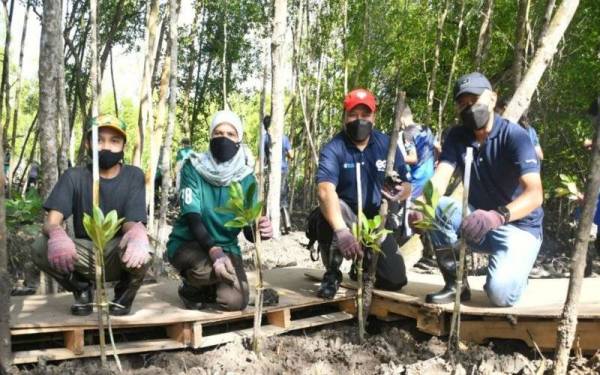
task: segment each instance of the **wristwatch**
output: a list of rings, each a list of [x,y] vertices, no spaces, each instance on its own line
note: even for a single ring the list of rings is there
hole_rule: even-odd
[[[503,216],[505,224],[509,222],[510,220],[510,210],[505,206],[500,206],[497,208],[497,212],[498,212]]]

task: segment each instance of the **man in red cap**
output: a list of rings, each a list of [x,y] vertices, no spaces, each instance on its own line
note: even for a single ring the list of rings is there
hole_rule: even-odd
[[[309,239],[319,241],[319,248],[326,270],[318,294],[321,297],[329,299],[335,296],[342,278],[340,268],[343,258],[352,259],[363,255],[363,249],[349,229],[356,220],[358,207],[356,169],[356,164],[361,163],[362,209],[367,218],[377,216],[382,199],[386,199],[395,204],[410,196],[410,185],[407,181],[406,166],[399,150],[397,150],[394,168],[402,181],[397,183],[384,184],[385,168],[390,138],[374,128],[376,108],[376,100],[372,93],[365,89],[355,89],[346,95],[344,102],[344,124],[342,130],[329,142],[321,150],[317,175],[319,206],[309,217]],[[377,287],[392,290],[401,289],[407,282],[403,257],[397,251],[397,245],[393,235],[388,235],[381,246],[384,254],[377,266]],[[368,253],[363,258],[367,266],[370,257]]]

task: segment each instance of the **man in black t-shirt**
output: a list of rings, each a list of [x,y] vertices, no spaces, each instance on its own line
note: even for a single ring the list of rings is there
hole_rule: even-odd
[[[144,224],[146,221],[144,173],[139,168],[122,163],[126,139],[125,124],[114,116],[102,115],[92,121],[91,125],[98,126],[98,140],[100,179],[100,207],[105,215],[115,209],[119,218],[125,218],[120,233],[107,243],[104,253],[105,277],[107,281],[117,281],[113,303],[109,307],[110,315],[125,315],[129,313],[134,299],[150,263],[152,252]],[[91,214],[92,208],[92,173],[91,166],[70,168],[61,176],[44,204],[47,215],[43,228],[43,234],[33,245],[33,261],[38,267],[56,280],[67,290],[72,291],[76,301],[71,308],[72,314],[82,316],[91,314],[93,298],[92,282],[95,278],[93,243],[86,234],[83,224],[84,213]],[[70,238],[61,224],[72,215],[73,219],[75,239]],[[86,142],[87,149],[91,150],[91,127],[90,125]]]

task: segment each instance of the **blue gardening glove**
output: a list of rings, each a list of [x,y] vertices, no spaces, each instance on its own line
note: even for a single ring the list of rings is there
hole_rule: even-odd
[[[357,255],[361,257],[363,256],[362,248],[361,246],[348,228],[345,228],[334,231],[333,240],[332,246],[336,246],[339,251],[340,251],[344,258],[349,259],[354,259]]]
[[[478,209],[467,216],[461,224],[461,231],[467,240],[478,244],[484,239],[488,232],[496,229],[504,224],[504,217],[499,212],[492,210],[487,211]]]

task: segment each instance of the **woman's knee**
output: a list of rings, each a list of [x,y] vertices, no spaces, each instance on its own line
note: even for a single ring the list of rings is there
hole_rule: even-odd
[[[230,289],[226,290],[217,290],[217,302],[219,306],[222,310],[229,311],[239,311],[243,310],[247,307],[249,298],[248,293],[240,290]]]

